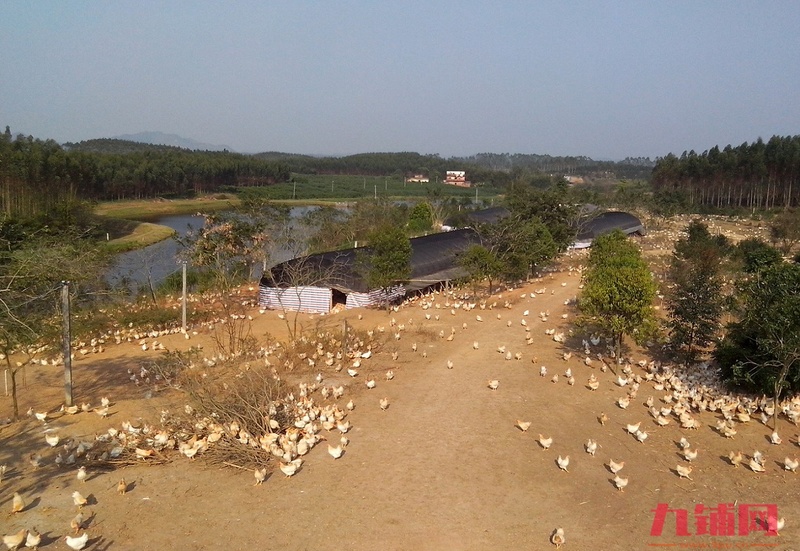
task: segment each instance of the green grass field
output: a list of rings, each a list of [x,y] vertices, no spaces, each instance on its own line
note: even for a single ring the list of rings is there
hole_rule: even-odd
[[[439,193],[443,197],[474,201],[477,191],[479,202],[499,196],[501,191],[495,188],[482,186],[470,188],[464,188],[438,183],[421,184],[417,183],[405,183],[401,177],[386,177],[339,175],[294,175],[294,181],[256,189],[266,198],[276,200],[293,200],[303,201],[307,200],[346,201],[372,198],[409,199],[416,198],[423,199],[432,193]]]

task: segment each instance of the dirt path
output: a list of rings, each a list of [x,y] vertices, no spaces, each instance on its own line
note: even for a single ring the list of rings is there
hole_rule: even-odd
[[[757,535],[715,538],[718,543],[790,549],[799,544],[797,475],[782,470],[783,457],[800,455],[795,428],[783,421],[784,444],[773,446],[764,441],[770,430],[755,421],[741,427],[735,440],[726,440],[711,429],[718,418],[709,412],[698,416],[704,425],[697,431],[683,431],[674,424],[657,428],[643,403],[647,396],[662,397],[645,383],[627,411],[614,404],[626,392],[614,384],[615,375],[584,364],[578,352],[567,362],[562,357],[565,348],[544,333],[546,329],[568,330],[574,307],[563,304],[578,293],[578,276],[565,272],[493,298],[495,308],[450,311],[442,294],[435,298],[440,307],[423,310],[419,302],[395,312],[369,311],[332,315],[335,322],[346,317],[361,328],[384,326],[387,340],[380,353],[365,362],[357,378],[325,371],[328,384],[340,381],[348,386],[341,403],[353,398],[351,442],[342,458],[334,461],[321,446],[310,452],[300,473],[289,479],[278,472],[257,488],[250,472],[205,467],[202,461],[181,459],[164,466],[137,466],[99,474],[80,485],[72,472],[46,465],[35,472],[25,461],[27,454],[44,447],[41,424],[30,420],[0,433],[0,463],[12,464],[12,476],[0,483],[0,507],[9,509],[12,491],[20,490],[32,504],[15,518],[1,517],[2,533],[34,525],[49,536],[45,549],[64,549],[63,537],[75,512],[69,496],[76,489],[93,494],[97,503],[89,508],[96,516],[89,530],[92,549],[398,549],[411,550],[548,549],[550,533],[559,525],[567,531],[567,549],[604,550],[646,549],[656,544],[709,543],[705,536],[675,537],[674,521],[669,520],[663,536],[649,536],[657,503],[689,511],[690,531],[696,532],[694,508],[699,503],[715,508],[720,503],[776,503],[788,524],[780,537]],[[110,389],[118,398],[110,419],[81,415],[51,422],[63,434],[90,436],[129,417],[157,418],[165,397],[143,398],[143,391],[127,381],[126,370],[146,356],[133,344],[110,349],[103,357],[80,363],[75,376],[94,381],[81,391],[95,397]],[[30,373],[24,405],[59,404],[60,379],[50,370]],[[759,476],[743,467],[735,469],[722,459],[734,448],[750,454],[756,447],[767,455],[767,472]],[[700,451],[690,480],[678,478],[674,466],[685,463],[674,443],[684,434]],[[253,334],[279,334],[282,324],[273,311],[260,316],[254,309]],[[626,462],[621,474],[631,481],[623,493],[616,490],[606,463],[611,459]],[[639,444],[623,427],[641,421],[651,437]],[[120,476],[133,484],[127,496],[116,495],[114,489]],[[594,458],[582,449],[588,437],[601,445]],[[538,433],[554,438],[552,448],[544,452],[537,442]],[[594,393],[585,386],[590,372],[600,379],[601,387]],[[555,466],[558,455],[570,455],[569,473]],[[406,326],[398,341],[393,338],[392,318]],[[177,337],[165,339],[168,348],[189,346]],[[501,346],[523,358],[507,360],[496,349]],[[513,426],[517,419],[533,422],[527,433]],[[377,378],[377,388],[368,391],[363,382],[371,374]],[[577,384],[569,386],[563,372],[571,368]],[[611,419],[603,426],[596,419],[602,411]],[[495,392],[486,387],[489,379],[500,380]],[[385,412],[378,405],[384,396],[391,401]],[[526,345],[525,319],[534,343]],[[384,380],[387,369],[395,371],[394,380]],[[550,311],[547,323],[538,318],[542,311]],[[548,377],[538,376],[542,364],[548,368]]]

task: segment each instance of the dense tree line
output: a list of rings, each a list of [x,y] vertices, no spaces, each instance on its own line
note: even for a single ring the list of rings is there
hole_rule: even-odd
[[[447,170],[458,170],[465,171],[469,180],[475,183],[486,183],[503,187],[511,181],[511,174],[505,171],[500,171],[462,159],[452,158],[446,159],[436,155],[423,155],[415,152],[367,153],[338,157],[316,157],[310,156],[269,152],[256,154],[256,158],[283,162],[289,165],[292,172],[302,174],[314,174],[380,176],[409,176],[422,173],[433,181],[444,181]]]
[[[267,161],[249,156],[225,152],[190,151],[172,147],[137,144],[143,147],[122,146],[119,140],[107,140],[114,152],[98,150],[98,140],[85,144],[71,144],[67,149],[52,140],[42,140],[20,135],[13,139],[7,126],[6,131],[0,135],[0,211],[11,217],[32,217],[78,200],[99,200],[178,196],[204,192],[215,192],[226,186],[263,185],[290,180],[289,166],[284,163]]]
[[[679,157],[671,154],[657,160],[652,177],[653,190],[657,192],[676,192],[682,194],[690,205],[721,208],[740,207],[763,209],[797,206],[800,202],[800,135],[794,136],[773,136],[766,144],[761,139],[735,147],[728,145],[721,150],[716,146],[700,154],[693,151],[685,152]]]
[[[489,183],[498,186],[504,186],[521,178],[525,179],[535,175],[569,175],[614,177],[636,179],[645,179],[649,177],[654,163],[646,158],[628,158],[620,162],[596,161],[586,157],[553,157],[548,155],[483,153],[472,156],[444,158],[438,155],[424,155],[413,152],[383,153],[367,153],[338,157],[320,157],[274,152],[257,153],[257,158],[286,162],[291,168],[292,172],[304,174],[348,174],[378,176],[423,174],[434,180],[443,180],[447,170],[464,170],[470,182]]]
[[[516,173],[523,171],[532,171],[544,173],[592,177],[611,177],[627,179],[648,179],[655,163],[648,158],[637,157],[633,158],[629,157],[621,161],[598,161],[585,156],[557,156],[534,154],[482,153],[476,155],[459,159],[460,161],[495,171],[502,171]]]
[[[660,327],[668,331],[668,346],[684,361],[689,363],[708,353],[713,357],[724,381],[733,388],[774,396],[776,406],[780,396],[800,390],[800,263],[786,261],[778,251],[762,240],[751,238],[734,245],[721,235],[712,235],[705,224],[695,220],[686,229],[686,236],[676,241],[667,284],[664,289],[667,318],[660,321],[655,315],[653,303],[656,296],[656,283],[637,245],[618,230],[600,236],[593,242],[583,279],[584,284],[578,303],[582,313],[580,322],[596,328],[614,340],[616,358],[623,352],[623,338],[628,335],[639,343],[658,333]],[[480,268],[492,265],[480,257]],[[721,324],[724,314],[728,321]]]

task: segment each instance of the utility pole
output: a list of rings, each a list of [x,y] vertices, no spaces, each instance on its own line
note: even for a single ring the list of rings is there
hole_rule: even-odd
[[[187,262],[183,260],[182,265],[182,331],[185,335],[187,331]]]
[[[69,289],[70,285],[68,281],[62,281],[62,304],[63,326],[63,350],[65,373],[65,381],[64,385],[65,395],[65,406],[69,407],[73,405],[72,365],[71,350],[70,306]]]
[[[374,199],[377,199],[377,184],[375,184],[374,187]]]
[[[297,181],[293,182],[293,194],[292,199],[295,199],[296,197],[296,182]]]

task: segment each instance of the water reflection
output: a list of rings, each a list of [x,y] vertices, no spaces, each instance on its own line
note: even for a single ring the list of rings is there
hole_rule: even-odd
[[[169,276],[181,270],[181,260],[180,255],[182,247],[175,238],[170,238],[142,249],[121,253],[115,261],[106,276],[106,282],[115,287],[128,288],[133,292],[138,288],[147,287],[149,283],[156,287]],[[178,237],[183,237],[190,231],[202,228],[205,217],[198,215],[171,215],[152,220],[153,223],[167,226],[175,230]],[[301,238],[305,238],[308,230],[301,222],[303,216],[320,207],[310,206],[297,206],[290,209],[290,231]],[[285,249],[270,250],[271,263],[278,263],[292,258],[298,252]],[[255,268],[254,278],[261,278],[261,265]]]

